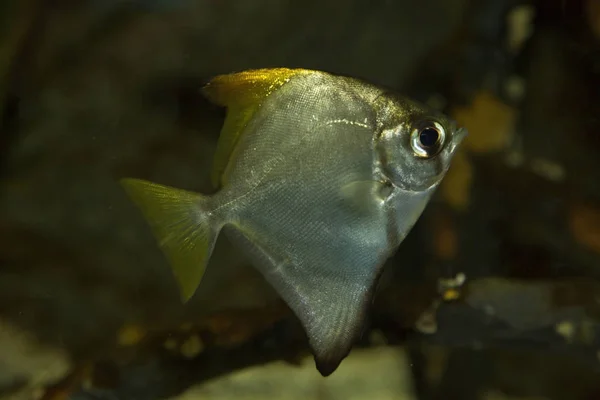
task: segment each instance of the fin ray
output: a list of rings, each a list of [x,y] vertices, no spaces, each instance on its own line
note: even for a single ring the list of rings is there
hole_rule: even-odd
[[[214,103],[228,108],[226,119],[220,135],[213,164],[211,180],[216,189],[225,184],[223,176],[232,153],[245,126],[259,107],[263,99],[279,88],[295,75],[313,72],[309,70],[282,68],[272,68],[270,69],[258,69],[217,76],[210,81],[203,89],[205,96]]]
[[[187,302],[195,292],[201,280],[218,235],[218,231],[212,225],[207,212],[207,206],[208,198],[202,195],[137,179],[126,178],[121,180],[121,184],[131,199],[138,207],[149,224],[159,246],[170,263],[174,275],[179,285],[183,302]]]
[[[290,307],[301,322],[307,334],[310,346],[313,352],[317,368],[324,377],[330,375],[350,352],[352,346],[362,335],[368,307],[371,301],[378,273],[373,274],[370,279],[357,276],[319,276],[314,274],[314,269],[304,270],[293,264],[290,257],[283,255],[277,258],[267,250],[263,240],[257,234],[239,226],[225,225],[224,229],[228,236],[241,244],[256,267]]]

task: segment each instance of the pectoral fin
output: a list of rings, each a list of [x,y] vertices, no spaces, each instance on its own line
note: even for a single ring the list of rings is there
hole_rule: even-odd
[[[346,206],[350,207],[352,211],[364,216],[370,216],[378,214],[385,199],[390,195],[392,188],[384,182],[372,180],[357,180],[345,185],[341,189],[341,196]]]
[[[217,146],[211,178],[213,185],[217,188],[224,184],[223,176],[232,153],[244,128],[264,99],[287,82],[294,75],[309,73],[313,71],[300,69],[274,68],[272,69],[258,69],[218,76],[212,79],[203,89],[204,94],[215,104],[227,107],[227,115]]]

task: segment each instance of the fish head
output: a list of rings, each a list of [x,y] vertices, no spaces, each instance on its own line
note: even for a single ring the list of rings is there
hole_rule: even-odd
[[[378,112],[378,128],[375,140],[376,154],[375,167],[395,186],[405,191],[412,192],[429,192],[439,185],[449,168],[452,159],[458,147],[468,133],[466,129],[457,127],[456,123],[443,114],[434,111],[423,105],[407,99],[392,95],[382,95],[376,101],[375,105]]]

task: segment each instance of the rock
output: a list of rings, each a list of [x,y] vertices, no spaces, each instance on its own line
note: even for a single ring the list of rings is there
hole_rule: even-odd
[[[251,367],[192,387],[181,395],[173,397],[169,400],[209,400],[213,399],[226,400],[233,399],[246,400],[303,400],[308,399],[335,400],[360,400],[364,399],[383,400],[416,400],[412,385],[411,368],[405,352],[399,348],[392,347],[357,349],[344,361],[335,374],[325,379],[315,371],[312,357],[306,357],[298,367],[278,361],[261,366]]]
[[[67,353],[60,349],[43,345],[30,334],[4,320],[0,320],[0,395],[4,395],[2,399],[13,400],[31,400],[42,397],[45,387],[57,383],[71,371],[71,362]]]

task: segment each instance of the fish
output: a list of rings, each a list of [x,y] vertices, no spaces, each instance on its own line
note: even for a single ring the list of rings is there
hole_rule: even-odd
[[[187,302],[197,290],[218,237],[222,234],[239,250],[277,292],[301,322],[318,371],[325,377],[334,372],[363,333],[379,277],[387,260],[393,255],[418,219],[449,168],[453,155],[468,132],[447,117],[393,91],[357,78],[322,71],[297,68],[264,68],[214,76],[201,90],[208,100],[227,109],[215,154],[211,177],[215,191],[211,194],[201,194],[135,178],[122,178],[121,185],[140,210],[169,262],[180,289],[182,301]]]

